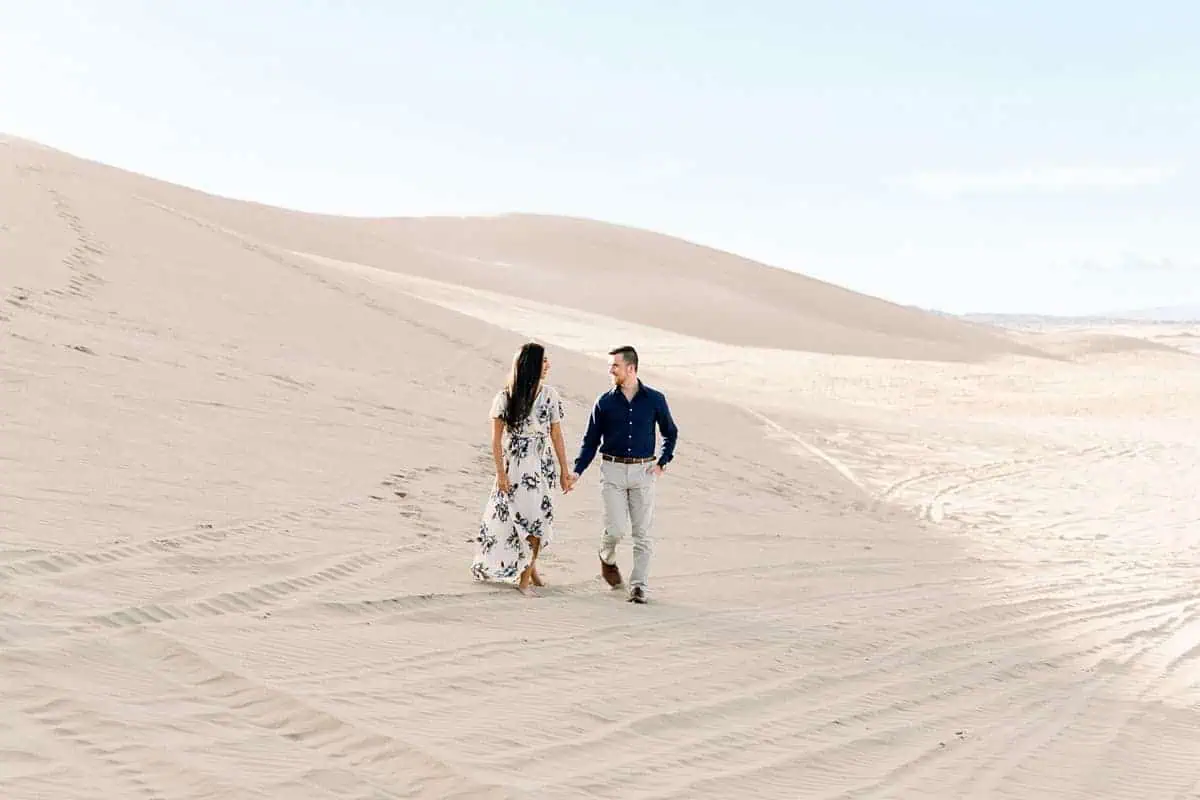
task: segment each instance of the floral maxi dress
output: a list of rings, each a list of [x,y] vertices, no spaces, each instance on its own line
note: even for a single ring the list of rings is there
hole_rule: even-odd
[[[495,479],[485,505],[476,539],[477,547],[471,570],[474,580],[481,581],[515,582],[530,562],[533,553],[526,537],[531,535],[540,538],[540,553],[549,545],[553,537],[553,510],[552,489],[558,482],[558,470],[550,435],[550,427],[564,418],[563,404],[557,390],[544,384],[536,396],[529,416],[516,427],[505,432],[504,465],[512,488],[508,495],[501,491]],[[490,415],[493,419],[500,417],[506,402],[506,391],[500,391],[493,400]]]

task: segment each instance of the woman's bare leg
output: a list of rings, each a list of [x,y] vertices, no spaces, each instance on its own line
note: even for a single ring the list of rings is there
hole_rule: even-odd
[[[535,585],[541,585],[540,578],[537,577],[535,564],[538,551],[539,551],[540,540],[534,536],[528,536],[527,539],[532,551],[532,555],[530,563],[521,573],[518,584],[518,590],[525,594],[530,594],[530,586],[531,582]]]
[[[533,585],[538,587],[545,586],[537,571],[536,563],[540,549],[540,545],[541,541],[540,537],[529,536],[527,540],[529,541],[532,551],[532,558],[529,569],[530,571],[530,579]]]

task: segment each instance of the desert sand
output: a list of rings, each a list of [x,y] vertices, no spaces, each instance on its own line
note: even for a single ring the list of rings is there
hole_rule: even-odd
[[[1021,798],[1200,798],[1200,326],[1004,330],[909,309],[658,234],[583,220],[517,215],[480,219],[338,219],[214,197],[10,138],[0,140],[0,798],[62,800],[248,798]],[[471,543],[491,480],[486,409],[522,340],[547,344],[573,456],[593,398],[607,387],[606,350],[630,342],[641,350],[643,380],[667,392],[682,433],[675,461],[660,487],[650,605],[631,606],[597,576],[599,501],[595,468],[558,505],[557,542],[542,557],[547,586],[535,598],[470,581]]]

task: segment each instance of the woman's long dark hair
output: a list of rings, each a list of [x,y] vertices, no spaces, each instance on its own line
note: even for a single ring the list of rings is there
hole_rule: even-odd
[[[530,342],[523,345],[514,359],[512,370],[506,388],[506,404],[502,418],[508,428],[515,428],[531,413],[542,376],[544,357],[544,348],[539,344]]]

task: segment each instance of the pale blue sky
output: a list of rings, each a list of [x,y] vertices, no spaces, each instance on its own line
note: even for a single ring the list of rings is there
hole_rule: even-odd
[[[953,311],[1089,312],[1200,300],[1200,3],[938,1],[722,2],[650,0],[425,0],[327,0],[0,0],[0,130],[142,172],[223,194],[308,210],[367,215],[460,214],[532,211],[587,216],[671,233],[894,300]]]

